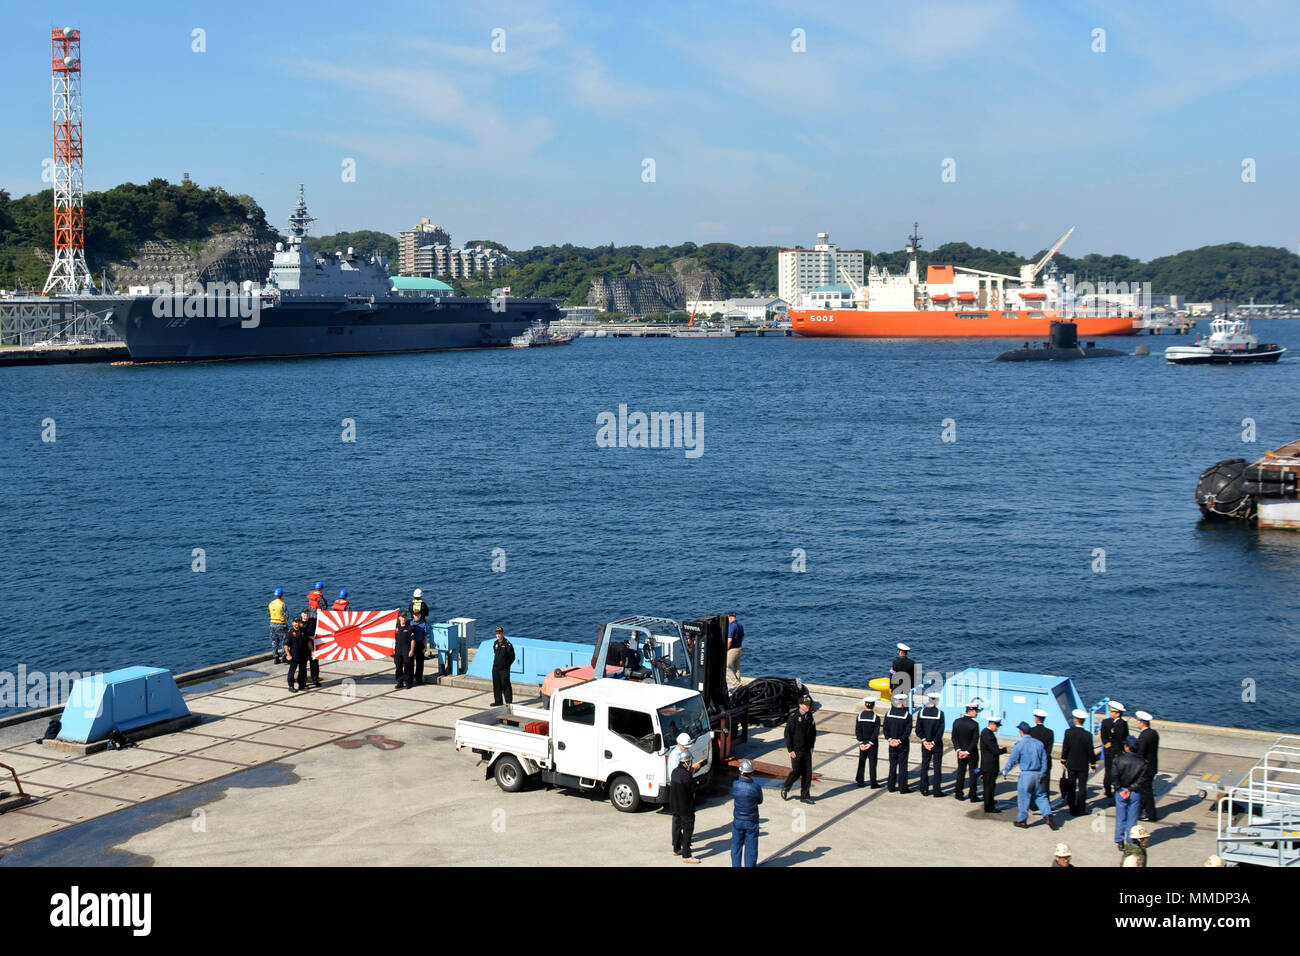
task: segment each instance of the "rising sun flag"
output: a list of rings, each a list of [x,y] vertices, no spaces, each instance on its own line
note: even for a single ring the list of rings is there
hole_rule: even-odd
[[[396,621],[399,609],[387,611],[339,611],[322,609],[318,613],[313,658],[326,661],[352,661],[375,660],[394,655]]]

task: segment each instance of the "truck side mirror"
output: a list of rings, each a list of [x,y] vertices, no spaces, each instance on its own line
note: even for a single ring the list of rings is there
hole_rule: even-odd
[[[662,751],[664,748],[663,738],[661,733],[654,733],[654,750],[656,753]]]

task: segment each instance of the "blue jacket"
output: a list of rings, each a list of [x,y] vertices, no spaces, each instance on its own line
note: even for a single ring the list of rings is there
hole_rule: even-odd
[[[1045,748],[1041,742],[1032,736],[1022,736],[1019,741],[1013,748],[1003,771],[1004,775],[1008,774],[1018,763],[1022,773],[1041,773],[1047,769],[1047,760]]]
[[[733,782],[732,793],[734,804],[734,820],[749,823],[755,823],[759,822],[758,806],[762,803],[763,797],[761,786],[751,778],[741,776]]]

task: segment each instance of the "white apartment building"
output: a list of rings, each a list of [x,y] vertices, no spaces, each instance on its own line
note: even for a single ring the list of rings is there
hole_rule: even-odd
[[[809,293],[820,287],[843,284],[845,280],[840,270],[844,270],[855,284],[863,284],[865,280],[865,253],[860,250],[842,250],[830,241],[827,233],[818,233],[816,245],[811,249],[780,249],[778,255],[778,297],[794,307],[799,307]]]

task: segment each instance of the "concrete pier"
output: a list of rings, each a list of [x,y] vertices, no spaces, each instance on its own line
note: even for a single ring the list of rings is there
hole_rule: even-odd
[[[618,813],[602,796],[542,788],[508,795],[486,778],[474,755],[453,750],[454,721],[491,704],[487,682],[461,677],[395,691],[390,662],[322,665],[323,688],[291,693],[284,668],[255,657],[192,675],[184,696],[199,725],[142,741],[134,748],[77,756],[58,753],[37,742],[49,717],[7,721],[0,728],[0,762],[15,766],[33,802],[0,815],[0,864],[253,866],[276,865],[682,865],[671,852],[667,812]],[[985,816],[976,805],[951,799],[955,755],[944,756],[944,799],[922,798],[914,777],[920,746],[912,746],[913,794],[856,788],[855,716],[865,691],[809,685],[819,704],[813,806],[780,801],[778,780],[766,779],[759,861],[765,865],[1048,866],[1057,841],[1069,842],[1078,866],[1117,867],[1112,806],[1102,804],[1100,771],[1093,775],[1089,806],[1099,812],[1074,819],[1058,809],[1059,833],[1031,814],[1028,830],[1014,829],[1015,775],[998,787],[1001,815]],[[1215,850],[1215,801],[1202,795],[1206,786],[1234,784],[1278,735],[1158,721],[1162,741],[1157,791],[1160,820],[1150,825],[1149,866],[1199,866]],[[731,811],[727,774],[701,801],[696,828],[696,852],[706,865],[728,865]],[[779,728],[756,729],[737,754],[788,766]],[[516,686],[517,702],[536,695],[536,687]]]

